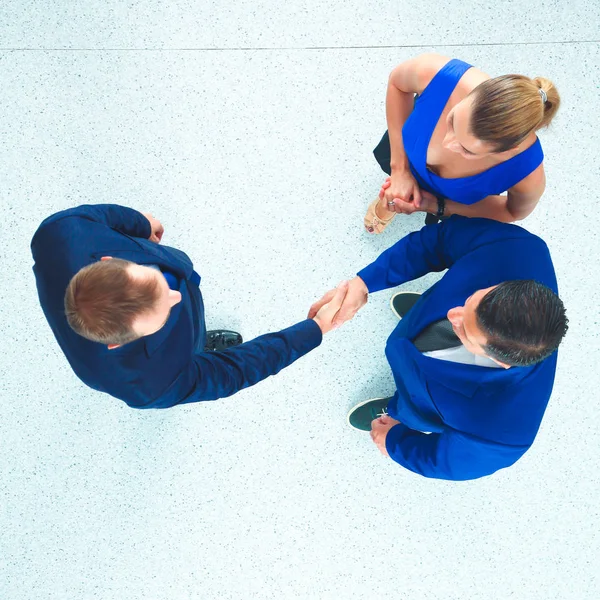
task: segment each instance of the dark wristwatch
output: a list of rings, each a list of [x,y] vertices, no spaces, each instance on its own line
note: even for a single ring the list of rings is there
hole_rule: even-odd
[[[445,199],[442,197],[437,197],[437,209],[436,216],[439,220],[440,219],[444,216],[445,208]]]

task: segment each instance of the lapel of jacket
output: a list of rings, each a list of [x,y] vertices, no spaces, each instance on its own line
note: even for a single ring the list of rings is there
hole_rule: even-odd
[[[448,310],[463,303],[465,299],[460,294],[453,305],[453,299],[444,298],[444,303],[439,302],[437,296],[436,291],[443,280],[441,280],[422,294],[418,301],[411,309],[406,316],[401,319],[396,329],[395,334],[413,340],[426,327],[432,323],[446,317]]]
[[[481,388],[484,394],[493,393],[504,387],[517,383],[522,380],[534,367],[512,367],[508,369],[462,364],[428,357],[421,353],[411,344],[412,348],[416,354],[415,359],[426,380],[433,381],[442,386],[464,396],[471,397]]]
[[[448,310],[454,307],[463,305],[471,292],[459,289],[455,286],[449,285],[442,279],[426,291],[405,317],[401,319],[392,337],[406,338],[401,341],[405,352],[413,358],[427,381],[433,381],[462,395],[472,397],[483,384],[491,390],[518,381],[527,375],[531,368],[519,368],[513,367],[509,369],[477,366],[441,360],[426,356],[417,350],[412,341],[427,326],[436,321],[446,317]]]
[[[177,304],[172,307],[167,321],[163,327],[155,333],[144,338],[146,353],[148,357],[152,357],[167,339],[172,332],[182,315],[185,295],[185,287],[188,283],[183,281],[180,290],[182,294],[182,300]]]

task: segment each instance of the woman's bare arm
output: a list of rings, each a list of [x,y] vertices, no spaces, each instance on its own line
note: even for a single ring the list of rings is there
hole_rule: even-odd
[[[466,205],[446,199],[445,215],[457,214],[468,217],[478,217],[491,219],[504,222],[512,222],[524,219],[534,210],[545,189],[545,174],[542,164],[537,169],[510,189],[506,196],[500,195],[489,196],[473,205]]]
[[[412,112],[414,100],[414,94],[421,94],[434,76],[450,59],[447,57],[436,54],[424,54],[404,62],[397,66],[391,73],[389,78],[386,99],[386,116],[390,141],[391,159],[391,172],[405,172],[409,170],[408,160],[404,150],[402,135],[402,127]]]

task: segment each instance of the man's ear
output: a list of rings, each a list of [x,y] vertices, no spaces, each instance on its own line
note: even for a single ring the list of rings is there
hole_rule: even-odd
[[[110,344],[107,346],[109,350],[112,350],[121,347],[121,345],[119,344]]]
[[[103,256],[105,257],[101,257],[101,261],[111,260],[114,257],[110,256]]]
[[[170,307],[174,306],[180,302],[181,302],[182,298],[182,296],[180,292],[176,290],[169,290],[169,303]]]

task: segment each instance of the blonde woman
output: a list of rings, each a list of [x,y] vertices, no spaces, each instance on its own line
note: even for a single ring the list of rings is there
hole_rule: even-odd
[[[386,100],[388,130],[373,153],[384,171],[390,175],[377,198],[369,207],[364,225],[370,233],[381,233],[396,214],[423,211],[429,213],[427,222],[435,222],[441,217],[457,214],[469,217],[481,217],[507,222],[523,219],[533,211],[545,188],[543,153],[536,131],[549,125],[560,104],[558,92],[549,79],[510,75],[493,78],[463,61],[434,54],[426,54],[402,63],[390,75]]]

